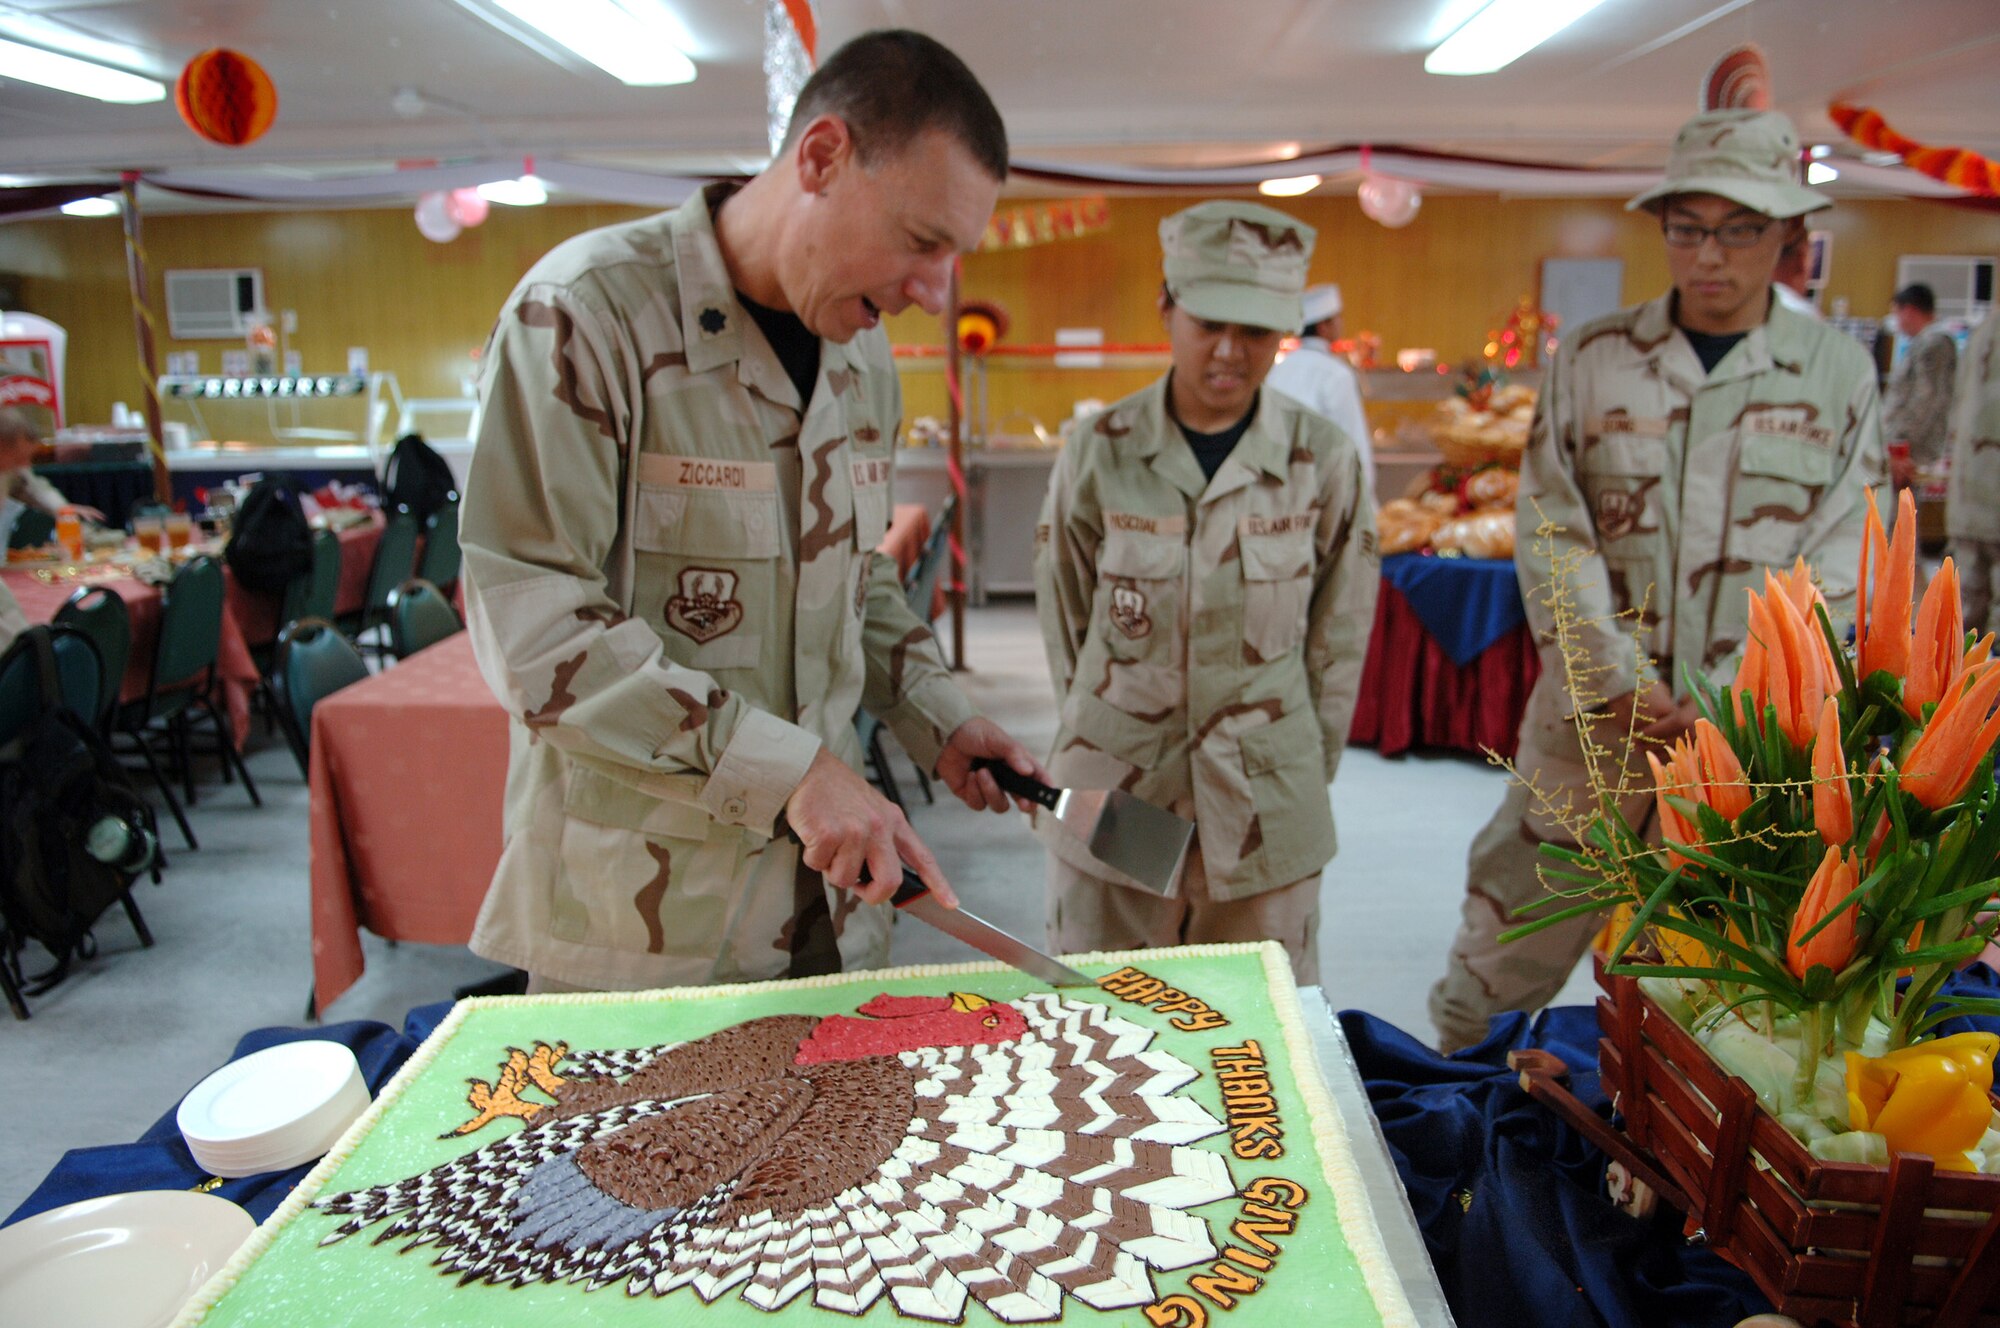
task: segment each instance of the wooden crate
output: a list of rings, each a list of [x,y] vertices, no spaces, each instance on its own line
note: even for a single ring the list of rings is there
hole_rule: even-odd
[[[1690,1233],[1749,1274],[1779,1310],[1805,1323],[1828,1322],[1873,1328],[1894,1324],[2000,1328],[2000,1176],[1934,1170],[1930,1157],[1898,1153],[1887,1167],[1819,1161],[1757,1103],[1750,1086],[1725,1071],[1629,977],[1610,977],[1599,970],[1600,1071],[1603,1088],[1623,1117],[1623,1139],[1667,1184],[1663,1197],[1687,1213]]]

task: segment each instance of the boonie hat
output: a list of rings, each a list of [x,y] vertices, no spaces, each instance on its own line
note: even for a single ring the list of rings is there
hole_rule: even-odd
[[[1226,200],[1203,203],[1165,218],[1159,226],[1166,286],[1174,301],[1197,318],[1291,332],[1302,326],[1301,296],[1316,229],[1280,211],[1253,202]]]
[[[1310,327],[1340,314],[1344,308],[1339,284],[1328,283],[1311,287],[1304,292],[1302,303],[1303,307],[1302,326]]]
[[[1772,218],[1787,219],[1832,206],[1832,199],[1800,183],[1800,141],[1791,120],[1780,112],[1743,109],[1705,111],[1689,120],[1681,129],[1672,148],[1663,182],[1627,202],[1627,210],[1645,209],[1657,213],[1670,196],[1711,193]]]

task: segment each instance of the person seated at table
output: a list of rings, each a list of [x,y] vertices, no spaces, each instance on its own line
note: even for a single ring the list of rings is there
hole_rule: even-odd
[[[1481,1041],[1494,1013],[1538,1009],[1559,991],[1604,919],[1585,914],[1503,945],[1497,938],[1549,897],[1538,873],[1541,844],[1575,845],[1561,810],[1596,805],[1572,718],[1576,707],[1555,641],[1555,591],[1567,596],[1571,647],[1580,652],[1579,685],[1600,699],[1599,742],[1616,754],[1635,725],[1643,740],[1627,773],[1626,817],[1642,826],[1653,805],[1643,753],[1688,731],[1697,713],[1681,670],[1731,680],[1747,634],[1747,592],[1801,556],[1818,570],[1837,631],[1851,618],[1867,488],[1884,476],[1880,412],[1873,365],[1855,341],[1774,301],[1772,285],[1781,250],[1829,199],[1798,182],[1799,142],[1790,120],[1775,111],[1721,110],[1698,114],[1679,131],[1663,183],[1630,201],[1659,218],[1672,288],[1653,300],[1567,332],[1545,383],[1520,481],[1516,562],[1528,616],[1540,644],[1541,670],[1520,727],[1516,780],[1470,850],[1461,922],[1428,1007],[1445,1051]],[[1650,663],[1638,669],[1635,631]]]
[[[987,94],[956,55],[918,32],[865,33],[837,51],[806,81],[776,159],[748,184],[711,184],[675,211],[572,238],[535,264],[507,302],[484,357],[481,429],[461,512],[466,601],[481,671],[513,718],[503,855],[470,941],[475,953],[527,970],[530,990],[637,988],[758,980],[879,966],[887,960],[891,911],[880,906],[910,867],[947,903],[950,885],[897,808],[862,779],[855,718],[862,703],[975,810],[1009,808],[981,757],[1039,776],[1040,763],[963,697],[877,546],[888,521],[901,392],[880,320],[911,305],[942,311],[956,254],[976,248],[1008,169],[1005,130]]]
[[[0,543],[11,533],[19,508],[34,508],[54,516],[69,506],[83,518],[101,523],[105,520],[104,513],[94,507],[70,502],[54,485],[34,473],[32,465],[41,440],[34,423],[24,412],[12,407],[0,407],[0,528]]]
[[[1158,303],[1172,346],[1172,369],[1152,386],[1073,425],[1055,466],[1035,538],[1036,600],[1062,721],[1049,764],[1059,786],[1125,789],[1195,822],[1198,834],[1171,895],[1145,890],[1059,838],[1053,842],[1048,889],[1049,943],[1058,953],[1270,938],[1284,943],[1300,984],[1317,982],[1320,874],[1337,847],[1328,788],[1347,739],[1380,579],[1374,517],[1355,442],[1329,420],[1264,385],[1283,335],[1301,325],[1301,294],[1315,231],[1287,214],[1251,202],[1204,202],[1161,222],[1165,278]]]

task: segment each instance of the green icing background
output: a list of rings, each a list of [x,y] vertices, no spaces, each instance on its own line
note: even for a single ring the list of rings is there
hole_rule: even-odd
[[[346,1328],[363,1324],[397,1328],[524,1328],[528,1325],[775,1325],[803,1320],[827,1323],[908,1324],[886,1294],[860,1318],[813,1307],[810,1288],[775,1314],[740,1301],[737,1287],[710,1305],[686,1287],[662,1297],[626,1295],[622,1281],[591,1292],[568,1283],[521,1287],[465,1286],[433,1265],[434,1246],[403,1253],[400,1243],[373,1244],[387,1220],[327,1248],[316,1243],[343,1219],[309,1208],[294,1219],[203,1321],[204,1327]],[[814,989],[698,997],[655,1005],[498,1006],[474,1011],[320,1193],[336,1193],[418,1174],[520,1127],[504,1120],[462,1141],[437,1137],[472,1114],[464,1101],[467,1078],[493,1079],[508,1047],[563,1039],[574,1048],[643,1046],[691,1039],[761,1015],[849,1013],[879,991],[914,996],[966,990],[1000,1001],[1042,990],[1034,980],[1009,970],[894,980],[858,973],[852,982]],[[1232,1021],[1220,1029],[1188,1034],[1172,1027],[1169,1017],[1098,990],[1064,989],[1063,997],[1101,1002],[1120,1017],[1156,1031],[1150,1048],[1169,1051],[1201,1073],[1181,1091],[1225,1119],[1210,1049],[1257,1039],[1277,1090],[1285,1156],[1245,1162],[1232,1154],[1227,1131],[1197,1145],[1223,1154],[1240,1189],[1262,1175],[1291,1178],[1311,1191],[1297,1222],[1260,1289],[1223,1314],[1204,1299],[1213,1323],[1249,1325],[1279,1322],[1279,1315],[1302,1314],[1305,1323],[1376,1324],[1378,1313],[1338,1227],[1334,1193],[1314,1148],[1311,1126],[1272,1007],[1259,953],[1171,959],[1144,955],[1136,966],[1209,1003]],[[1141,1308],[1101,1313],[1068,1298],[1060,1323],[1147,1323]],[[1208,1219],[1218,1250],[1230,1243],[1228,1226],[1240,1213],[1240,1198],[1190,1210]],[[1183,1292],[1202,1266],[1153,1274],[1157,1296]],[[964,1323],[983,1326],[1001,1322],[971,1299]],[[1084,967],[1093,977],[1117,970],[1116,964]]]

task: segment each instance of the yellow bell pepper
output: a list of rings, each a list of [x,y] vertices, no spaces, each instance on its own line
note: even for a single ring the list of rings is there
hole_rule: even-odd
[[[2000,1034],[1974,1032],[1918,1043],[1873,1059],[1848,1052],[1846,1083],[1851,1128],[1882,1134],[1891,1150],[1928,1154],[1941,1170],[1973,1170],[1965,1154],[1978,1144],[1992,1120],[1990,1096],[1995,1056],[2000,1053]]]

